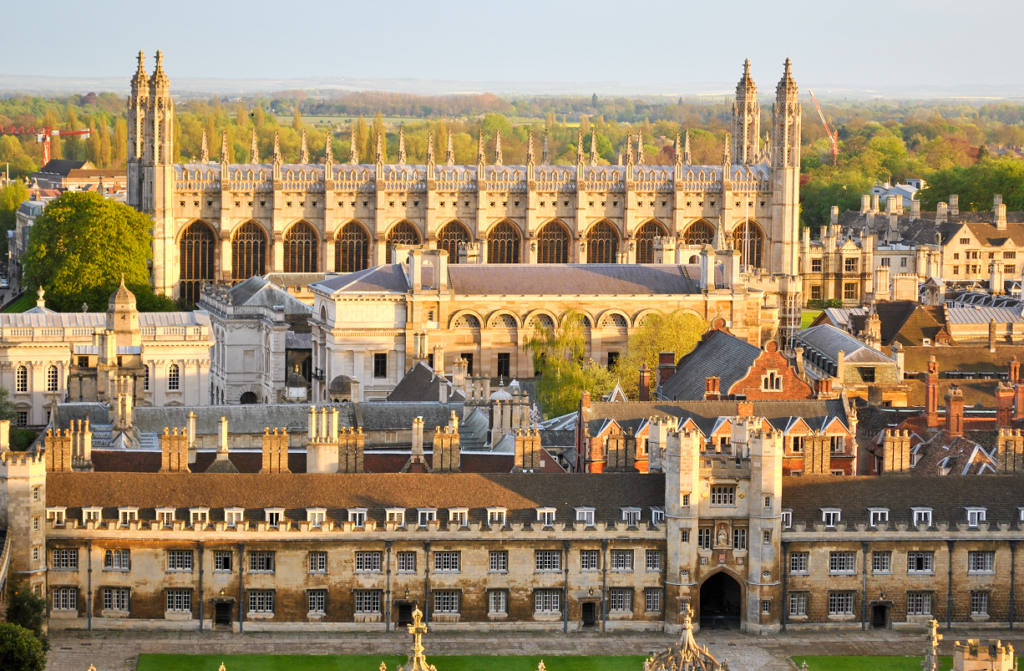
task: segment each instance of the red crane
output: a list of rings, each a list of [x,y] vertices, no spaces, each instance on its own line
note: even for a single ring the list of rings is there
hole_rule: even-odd
[[[832,129],[829,125],[817,100],[812,91],[809,92],[831,144],[831,151],[834,165],[838,167],[838,131]]]
[[[51,137],[56,136],[63,136],[78,135],[87,138],[91,135],[91,129],[66,131],[47,127],[21,126],[0,126],[0,135],[35,135],[37,143],[43,143],[43,163],[44,167],[50,160],[51,148]]]

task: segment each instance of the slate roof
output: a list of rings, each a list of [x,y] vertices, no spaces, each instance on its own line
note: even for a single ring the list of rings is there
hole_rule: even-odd
[[[455,391],[450,381],[445,377],[437,375],[432,368],[423,362],[418,362],[399,382],[387,397],[388,401],[397,401],[438,402],[440,398],[441,385],[445,385],[445,393],[446,399],[456,402],[462,402],[466,399],[461,392]]]
[[[80,161],[56,159],[52,159],[42,167],[39,172],[50,175],[57,174],[65,177],[73,170],[79,170],[89,165],[88,161]]]
[[[471,521],[484,521],[488,505],[508,507],[508,522],[537,522],[536,506],[556,507],[556,522],[572,522],[576,506],[594,506],[597,521],[621,522],[621,506],[638,506],[645,510],[644,519],[650,521],[649,507],[665,505],[664,476],[652,474],[194,474],[48,472],[47,477],[47,505],[67,507],[69,517],[80,517],[81,507],[103,506],[105,518],[116,518],[118,506],[138,506],[140,520],[155,520],[155,507],[172,506],[185,513],[188,507],[205,506],[211,508],[211,521],[222,521],[224,507],[243,506],[248,521],[263,521],[265,507],[284,507],[286,520],[306,520],[306,507],[327,507],[329,519],[347,520],[346,508],[367,508],[368,519],[383,523],[386,507],[469,508]]]
[[[947,323],[956,324],[988,324],[993,319],[997,324],[1014,323],[1024,323],[1021,308],[1009,308],[974,306],[959,307],[955,306],[946,306]]]
[[[936,212],[921,212],[921,218],[913,220],[908,216],[900,216],[897,220],[897,231],[903,240],[926,244],[936,244],[936,233],[939,233],[942,244],[957,236],[963,227],[967,227],[976,238],[986,244],[1000,247],[1008,238],[1018,247],[1024,246],[1024,226],[1014,225],[1024,223],[1024,212],[1007,212],[1007,230],[999,231],[995,225],[993,212],[971,212],[962,210],[956,215],[948,214],[945,222],[935,225]],[[846,211],[840,218],[839,224],[845,229],[868,230],[877,234],[889,229],[889,216],[884,213],[875,213],[871,226],[867,226],[868,218],[857,211]]]
[[[895,363],[892,359],[874,349],[867,346],[852,336],[828,324],[823,324],[797,332],[796,339],[805,346],[809,346],[835,364],[838,360],[838,352],[843,350],[845,362],[864,363]]]
[[[837,507],[842,509],[842,522],[851,527],[857,523],[869,524],[868,506],[889,508],[889,528],[894,529],[897,524],[912,525],[912,507],[928,507],[933,509],[933,525],[967,523],[965,506],[987,507],[987,521],[993,526],[1001,522],[1013,525],[1019,518],[1018,506],[1024,506],[1024,475],[988,475],[981,481],[971,478],[901,475],[846,477],[805,476],[783,477],[782,506],[793,511],[793,524],[806,523],[810,531],[813,524],[822,522],[821,508]]]
[[[326,293],[331,294],[342,292],[347,293],[405,293],[410,288],[402,264],[388,264],[328,278],[310,285],[310,289],[318,289]]]
[[[629,295],[633,294],[652,295],[692,294],[698,292],[698,287],[687,275],[683,266],[662,264],[652,265],[628,264],[539,264],[515,265],[482,264],[478,265],[448,265],[450,283],[455,293],[465,295],[515,294],[520,295]]]
[[[760,348],[753,345],[722,330],[711,330],[694,349],[680,360],[672,377],[664,383],[658,393],[670,400],[695,401],[704,399],[706,377],[716,376],[720,378],[720,390],[725,395],[734,383],[746,376],[754,362],[763,352]]]
[[[34,308],[22,313],[0,313],[0,328],[36,328],[45,327],[68,328],[106,328],[106,312],[75,312],[61,313],[46,309]],[[210,326],[209,314],[201,310],[190,312],[139,312],[140,327],[188,326]]]
[[[227,292],[231,306],[263,307],[272,310],[277,306],[284,306],[285,314],[308,314],[312,312],[312,307],[299,301],[266,278],[254,276],[230,288]]]
[[[257,405],[246,405],[138,407],[134,411],[135,426],[139,432],[161,434],[165,427],[183,427],[187,425],[189,411],[196,414],[196,432],[200,435],[216,435],[219,431],[220,417],[227,417],[229,433],[248,434],[263,434],[265,428],[287,428],[289,433],[306,433],[308,429],[308,412],[310,406],[303,404],[261,404]],[[347,428],[356,425],[354,407],[350,404],[331,405],[339,410],[339,426]]]

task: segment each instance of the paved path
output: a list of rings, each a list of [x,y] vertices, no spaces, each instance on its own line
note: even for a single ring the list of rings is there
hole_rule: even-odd
[[[63,631],[52,634],[48,671],[86,671],[92,663],[98,671],[134,671],[140,653],[213,654],[357,654],[406,655],[411,640],[407,634],[349,633],[344,634],[252,633],[241,636],[233,633],[103,632],[92,633]],[[730,631],[705,631],[697,634],[698,643],[706,645],[718,659],[728,658],[732,671],[794,671],[792,655],[923,655],[927,644],[923,631],[790,632],[761,638]],[[429,634],[424,638],[428,656],[480,654],[486,652],[514,655],[645,655],[674,643],[677,637],[663,634],[562,634],[541,632],[513,633],[454,632]],[[1013,644],[1016,650],[1024,649],[1024,631],[989,630],[976,631],[956,630],[943,632],[942,654],[950,655],[954,640],[998,638]]]

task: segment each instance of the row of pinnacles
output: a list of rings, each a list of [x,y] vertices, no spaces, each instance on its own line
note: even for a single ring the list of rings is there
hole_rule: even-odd
[[[45,452],[46,471],[92,471],[91,455],[92,447],[92,435],[89,419],[81,420],[73,420],[69,429],[61,430],[48,429],[43,441]],[[2,444],[8,444],[5,439]]]

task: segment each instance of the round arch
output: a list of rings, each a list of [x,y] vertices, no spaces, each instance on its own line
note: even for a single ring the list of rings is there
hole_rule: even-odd
[[[639,311],[632,319],[632,327],[637,328],[641,327],[645,319],[651,315],[661,315],[662,313],[655,309],[650,308]]]
[[[657,237],[663,237],[667,235],[667,230],[660,222],[652,218],[636,229],[634,236],[636,248],[636,263],[641,264],[650,264],[654,263],[654,239]]]
[[[724,566],[710,572],[702,579],[699,589],[698,613],[703,627],[706,619],[709,625],[717,624],[716,620],[731,620],[739,624],[743,621],[745,598],[745,591],[744,580]]]
[[[517,315],[505,309],[499,309],[489,314],[486,321],[488,328],[495,328],[520,329],[522,326],[522,321]]]
[[[595,322],[593,315],[585,310],[579,309],[574,310],[584,318],[586,329],[592,329]],[[558,321],[559,326],[564,326],[570,312],[571,311],[566,311],[561,316]]]
[[[240,395],[239,403],[243,405],[255,404],[259,404],[259,397],[255,392],[251,391],[247,391]]]
[[[437,249],[448,251],[448,263],[456,265],[459,261],[459,245],[471,242],[472,238],[469,229],[460,220],[452,220],[443,225],[437,232]]]
[[[487,263],[494,264],[518,264],[520,260],[520,252],[522,240],[522,235],[518,227],[507,220],[502,220],[490,228],[487,234]]]
[[[538,246],[537,263],[568,263],[572,237],[568,227],[559,220],[551,220],[543,225],[534,236]]]
[[[597,318],[597,323],[599,328],[628,328],[632,325],[632,321],[626,313],[619,309],[612,308],[601,312]],[[621,323],[613,323],[619,321],[613,318],[621,317]]]
[[[318,256],[320,237],[314,226],[305,220],[300,220],[291,225],[285,232],[283,238],[283,272],[288,273],[313,273],[319,270]]]
[[[392,248],[396,245],[413,245],[420,244],[421,238],[419,230],[410,222],[406,220],[402,220],[392,226],[387,233],[385,238],[386,250],[386,257],[385,262],[388,264],[392,263]]]
[[[343,225],[335,232],[335,250],[334,267],[336,272],[348,273],[366,269],[369,265],[370,235],[365,226],[356,220],[350,220]]]
[[[199,301],[202,284],[215,280],[215,262],[218,245],[213,227],[201,220],[194,220],[182,229],[179,236],[179,270],[180,296],[186,303],[195,304]]]
[[[541,324],[546,328],[553,328],[561,322],[556,315],[552,311],[545,309],[534,309],[525,316],[522,321],[525,327],[529,329],[533,329],[535,320],[545,321],[545,317],[550,323]]]
[[[703,218],[692,223],[682,232],[682,245],[699,245],[712,244],[714,237],[714,227]]]
[[[479,329],[484,321],[480,314],[472,310],[464,309],[456,312],[452,314],[449,320],[449,329],[466,328]],[[475,320],[475,325],[472,324]]]
[[[249,220],[236,228],[232,235],[231,241],[232,255],[232,276],[235,281],[244,280],[254,276],[266,274],[266,254],[268,237],[263,227],[253,220]]]
[[[752,218],[739,223],[733,230],[732,238],[733,248],[741,252],[741,265],[763,268],[763,256],[764,234],[760,226]]]
[[[587,264],[606,264],[617,263],[617,258],[619,246],[619,235],[615,227],[606,220],[601,220],[590,227],[586,234],[587,250]]]

